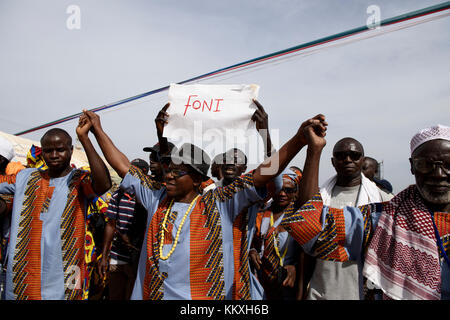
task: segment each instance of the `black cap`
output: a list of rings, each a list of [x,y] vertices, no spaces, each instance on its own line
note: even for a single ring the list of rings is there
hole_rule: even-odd
[[[211,162],[210,158],[206,152],[200,148],[194,145],[189,143],[184,143],[179,149],[175,149],[171,154],[171,160],[176,164],[180,164],[182,163],[190,166],[197,172],[201,174],[205,180],[210,179],[207,175]]]
[[[141,169],[146,174],[148,173],[149,169],[149,165],[145,160],[138,158],[131,161],[131,163],[132,165],[137,167]]]
[[[146,152],[155,152],[158,156],[159,158],[160,154],[159,152],[161,148],[158,141],[157,145],[156,143],[153,147],[146,147],[141,150],[144,150]],[[171,152],[175,146],[172,142],[167,142],[167,145],[169,149],[168,151]]]
[[[152,147],[145,147],[144,146],[143,151],[148,152],[155,152],[159,154],[160,150],[160,145],[161,144],[157,143]],[[174,144],[170,142],[167,142],[168,146],[169,152],[174,148]]]

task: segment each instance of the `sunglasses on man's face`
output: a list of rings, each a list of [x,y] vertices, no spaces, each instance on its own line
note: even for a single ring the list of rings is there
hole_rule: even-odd
[[[336,152],[332,155],[335,159],[342,161],[348,158],[349,156],[352,161],[357,161],[361,159],[362,155],[362,153],[355,151],[343,151],[341,152]]]
[[[439,166],[442,168],[445,173],[445,174],[450,175],[450,159],[448,159],[441,161],[435,161],[430,159],[422,158],[413,158],[412,161],[414,169],[418,172],[423,174],[427,174],[432,172]]]
[[[183,170],[176,168],[172,168],[168,167],[166,170],[164,167],[164,172],[167,176],[169,173],[176,179],[177,179],[190,173],[188,172],[190,171]]]
[[[295,188],[289,187],[285,187],[281,189],[280,192],[285,192],[287,194],[291,194],[296,192],[298,190]]]

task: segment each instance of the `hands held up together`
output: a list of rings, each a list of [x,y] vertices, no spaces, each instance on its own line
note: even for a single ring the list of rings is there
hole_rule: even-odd
[[[323,114],[319,114],[314,117],[303,122],[298,131],[297,135],[303,145],[308,145],[309,150],[317,151],[321,151],[324,147],[326,145],[326,141],[325,137],[328,124],[325,120],[325,116]]]
[[[90,130],[94,135],[96,132],[96,130],[101,129],[101,126],[100,119],[99,115],[94,112],[89,110],[83,109],[83,114],[79,117],[79,121],[78,125],[76,129],[77,134],[80,138],[80,135],[87,135]]]

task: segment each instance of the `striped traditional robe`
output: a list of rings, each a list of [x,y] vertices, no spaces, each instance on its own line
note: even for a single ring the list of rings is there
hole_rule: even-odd
[[[233,256],[233,223],[238,215],[246,207],[256,201],[262,200],[266,190],[257,191],[253,185],[253,175],[250,173],[237,178],[233,183],[225,187],[219,187],[206,193],[199,198],[189,215],[189,228],[183,229],[180,236],[190,239],[185,252],[178,246],[175,251],[177,258],[170,257],[170,269],[166,272],[160,271],[159,247],[161,236],[161,226],[168,204],[164,187],[139,171],[132,167],[124,179],[121,186],[125,191],[135,193],[138,199],[148,210],[149,216],[147,233],[140,261],[132,299],[231,299],[233,295],[233,282],[235,268],[240,269],[240,265],[235,266]],[[186,276],[181,283],[176,283],[170,286],[176,291],[173,296],[167,297],[165,293],[165,282],[171,281],[170,276],[175,272],[186,272]],[[168,219],[164,240],[166,245],[170,245],[175,237],[176,230],[173,226],[174,217]],[[177,214],[182,216],[186,212],[181,212]]]
[[[88,286],[84,281],[86,277],[85,249],[86,233],[86,211],[88,199],[95,196],[91,183],[89,172],[81,170],[73,170],[63,178],[50,179],[47,173],[34,169],[24,169],[16,175],[6,176],[0,176],[0,193],[14,194],[14,198],[11,222],[11,233],[8,251],[8,263],[6,283],[6,298],[19,300],[26,299],[61,299],[74,300],[83,298],[83,292]]]

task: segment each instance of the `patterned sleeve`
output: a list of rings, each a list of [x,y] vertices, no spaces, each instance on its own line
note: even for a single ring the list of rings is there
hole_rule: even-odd
[[[128,172],[121,183],[120,188],[129,194],[136,195],[136,198],[144,207],[149,208],[153,202],[157,198],[162,194],[163,188],[162,184],[156,181],[149,176],[145,175],[141,170],[134,166],[131,166]]]
[[[237,217],[242,210],[256,202],[263,200],[267,194],[266,188],[255,188],[253,180],[253,173],[248,173],[236,179],[229,185],[223,187],[219,187],[211,191],[214,198],[218,206],[227,213],[229,217],[233,220]]]
[[[293,208],[285,214],[281,224],[302,247],[306,252],[315,256],[320,259],[334,261],[358,260],[362,258],[363,252],[369,241],[372,233],[373,225],[372,212],[376,211],[373,205],[367,205],[359,207],[348,207],[341,209],[329,208],[323,205],[322,199],[319,192],[296,212]]]
[[[15,174],[11,175],[0,175],[0,193],[3,194],[14,194],[15,190],[16,176]]]

